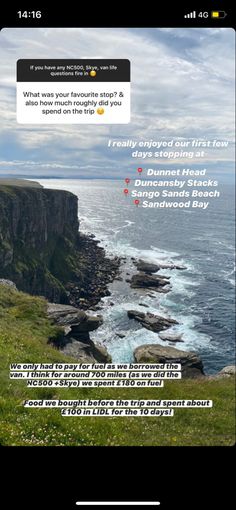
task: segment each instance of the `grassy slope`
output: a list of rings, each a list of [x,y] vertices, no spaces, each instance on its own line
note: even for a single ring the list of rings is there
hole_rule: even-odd
[[[8,380],[9,364],[13,362],[65,362],[70,359],[47,344],[48,337],[56,334],[56,328],[50,324],[45,315],[46,302],[42,298],[37,298],[0,286],[0,385],[1,389],[0,404],[0,444],[5,445],[159,445],[232,445],[234,441],[234,383],[233,378],[215,380],[197,381],[188,380],[166,383],[163,389],[145,389],[138,388],[122,390],[118,389],[63,389],[51,388],[39,389],[27,388],[25,382]],[[89,398],[182,399],[213,399],[215,406],[211,409],[190,409],[186,410],[176,409],[175,417],[151,418],[69,418],[61,417],[59,409],[25,409],[22,405],[22,401],[27,398],[53,398],[71,399]]]
[[[10,178],[0,178],[0,186],[3,185],[12,186],[29,187],[33,187],[42,188],[43,186],[39,183],[37,181],[33,181],[24,179]]]

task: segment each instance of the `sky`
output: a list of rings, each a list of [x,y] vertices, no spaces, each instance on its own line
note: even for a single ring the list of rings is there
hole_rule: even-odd
[[[122,140],[130,139],[137,140],[189,139],[196,138],[211,140],[217,139],[230,142],[227,149],[209,150],[202,160],[178,160],[178,166],[205,167],[215,173],[230,175],[234,167],[234,44],[234,31],[229,28],[131,28],[90,28],[37,28],[31,29],[5,28],[0,33],[0,176],[91,178],[119,178],[127,175],[128,168],[141,165],[141,160],[132,159],[130,149],[112,149],[107,146],[109,139]],[[16,61],[21,58],[62,58],[114,58],[128,58],[131,62],[131,123],[124,125],[60,125],[52,124],[42,125],[16,124]],[[167,167],[176,168],[176,162],[149,160],[147,165],[154,164],[156,168]]]

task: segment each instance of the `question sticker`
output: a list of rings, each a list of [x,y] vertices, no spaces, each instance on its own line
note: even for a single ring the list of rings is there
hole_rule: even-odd
[[[74,59],[70,60],[48,59],[38,60],[22,59],[17,61],[17,123],[26,124],[125,124],[130,122],[130,62],[126,59]]]

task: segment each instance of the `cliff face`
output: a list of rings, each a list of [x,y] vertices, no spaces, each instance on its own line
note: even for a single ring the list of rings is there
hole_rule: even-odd
[[[41,294],[54,301],[67,302],[67,297],[63,283],[67,277],[71,277],[74,253],[77,245],[79,224],[77,214],[77,197],[66,191],[50,190],[42,188],[8,186],[0,185],[0,277],[12,279],[19,289],[35,294]]]
[[[118,258],[111,260],[106,258],[104,251],[92,238],[83,235],[78,232],[79,226],[76,196],[67,191],[46,189],[41,187],[29,187],[29,183],[18,185],[4,185],[0,185],[0,278],[12,280],[16,284],[18,289],[32,294],[45,296],[49,301],[74,305],[84,309],[88,308],[97,304],[101,297],[108,295],[107,284],[117,275],[119,263]]]

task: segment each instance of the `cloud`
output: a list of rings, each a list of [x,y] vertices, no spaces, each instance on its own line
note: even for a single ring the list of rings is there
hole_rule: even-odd
[[[12,169],[20,174],[23,168],[28,175],[47,172],[48,175],[73,175],[82,176],[86,167],[88,175],[94,176],[94,171],[98,175],[112,176],[117,170],[123,175],[131,164],[137,164],[130,158],[130,152],[111,150],[107,149],[108,138],[157,139],[165,137],[220,139],[233,140],[234,133],[234,32],[230,29],[180,29],[117,29],[51,28],[17,29],[9,28],[1,31],[0,38],[1,79],[0,84],[1,90],[0,111],[1,159],[0,174],[9,171],[11,161],[20,162],[12,165]],[[15,66],[18,58],[129,58],[132,66],[132,122],[127,125],[19,125],[16,121]],[[217,151],[207,156],[206,161],[233,161],[234,157],[231,143],[227,151]]]

